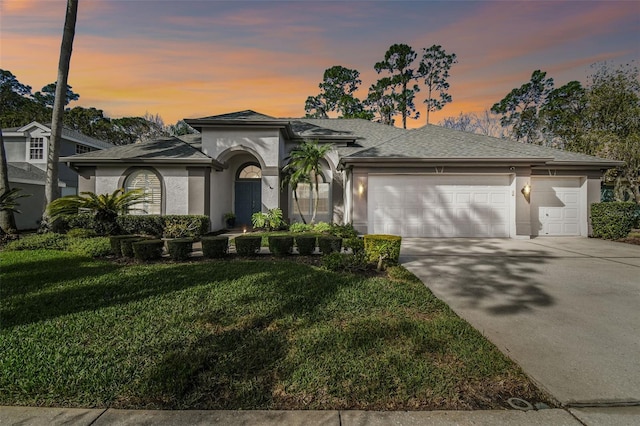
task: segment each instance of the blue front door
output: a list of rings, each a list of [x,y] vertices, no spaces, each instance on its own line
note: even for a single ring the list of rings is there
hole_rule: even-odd
[[[251,218],[252,214],[261,211],[261,180],[237,180],[235,183],[235,205],[236,223],[240,226],[252,226]]]

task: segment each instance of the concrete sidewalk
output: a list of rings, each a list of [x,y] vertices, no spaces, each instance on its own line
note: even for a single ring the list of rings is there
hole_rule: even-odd
[[[293,425],[316,426],[384,426],[388,425],[401,426],[433,425],[437,426],[454,425],[515,425],[532,426],[553,425],[557,426],[606,425],[637,425],[640,420],[640,407],[613,408],[557,409],[524,412],[515,410],[491,411],[417,411],[413,412],[339,411],[207,411],[200,410],[180,411],[93,409],[11,407],[0,407],[0,425],[124,425],[214,425],[237,426],[244,425],[267,426],[288,426]]]

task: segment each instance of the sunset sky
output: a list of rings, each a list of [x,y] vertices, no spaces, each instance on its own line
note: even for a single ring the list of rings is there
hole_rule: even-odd
[[[392,1],[242,1],[80,0],[69,82],[81,99],[71,104],[102,109],[108,117],[139,116],[147,113],[160,114],[168,125],[180,119],[251,109],[277,117],[303,117],[305,97],[317,94],[324,69],[337,65],[360,70],[363,83],[359,96],[363,99],[369,86],[379,78],[372,67],[393,43],[407,43],[417,51],[438,43],[449,53],[457,53],[459,63],[453,66],[450,80],[453,102],[431,117],[432,124],[461,112],[482,112],[507,94],[512,89],[528,81],[533,70],[541,69],[556,80],[556,87],[574,79],[585,82],[593,62],[608,60],[620,65],[640,60],[640,1]],[[64,0],[0,0],[0,68],[11,71],[22,83],[30,85],[34,91],[55,80],[66,4]],[[424,118],[407,123],[411,127],[425,125]],[[423,92],[416,98],[424,117]]]

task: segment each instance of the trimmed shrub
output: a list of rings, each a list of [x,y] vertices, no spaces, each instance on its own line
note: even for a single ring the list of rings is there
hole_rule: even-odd
[[[227,236],[206,236],[201,239],[202,244],[203,256],[207,258],[222,258],[228,253],[229,239]]]
[[[300,222],[295,222],[297,223],[292,223],[289,227],[289,231],[293,233],[295,233],[308,232],[313,230],[313,225],[307,224]]]
[[[162,216],[158,215],[122,215],[117,218],[117,222],[122,232],[126,234],[135,234],[150,235],[158,238],[163,235],[164,227],[164,221]]]
[[[91,229],[97,232],[96,226],[96,222],[93,214],[89,213],[80,213],[78,214],[70,215],[60,218],[60,223],[56,224],[56,226],[60,226],[67,230],[79,228],[87,229]]]
[[[68,240],[64,235],[55,233],[45,233],[43,234],[33,234],[27,235],[16,240],[12,241],[5,246],[5,250],[11,251],[20,250],[36,250],[40,249],[61,250],[65,250],[68,244]]]
[[[166,238],[200,238],[201,236],[209,231],[209,220],[208,216],[202,215],[168,215],[166,216],[162,216],[163,222],[163,236]]]
[[[353,225],[349,223],[345,225],[331,224],[329,232],[332,235],[345,239],[350,239],[358,237],[358,232],[354,229]]]
[[[137,242],[145,240],[146,238],[138,236],[133,236],[135,237],[120,239],[120,252],[123,257],[133,258],[133,254],[133,249],[132,245]]]
[[[329,235],[318,236],[318,245],[320,252],[324,255],[334,252],[340,252],[342,247],[342,239],[340,238]]]
[[[237,236],[234,241],[236,249],[236,254],[243,256],[252,256],[259,252],[261,246],[262,238],[261,236]]]
[[[140,238],[138,236],[134,235],[118,235],[114,236],[109,236],[109,241],[111,246],[111,250],[114,255],[118,257],[122,256],[121,246],[121,242],[126,239],[136,238]]]
[[[640,206],[632,202],[608,202],[604,203],[597,203],[591,204],[591,218],[593,233],[593,237],[613,240],[626,237],[633,228],[640,215]]]
[[[105,257],[112,254],[112,250],[109,237],[95,237],[91,238],[68,238],[68,251],[89,257]]]
[[[69,230],[66,235],[69,238],[89,238],[96,237],[97,233],[92,229],[79,228],[75,228],[70,230]]]
[[[364,249],[368,260],[372,262],[377,262],[378,270],[382,270],[384,266],[397,264],[399,259],[401,243],[402,238],[400,236],[379,234],[370,234],[368,235],[364,235]]]
[[[300,255],[311,255],[315,251],[317,239],[316,235],[300,235],[295,237],[296,244]]]
[[[294,240],[293,236],[269,236],[268,240],[269,246],[269,251],[273,254],[277,256],[285,256],[291,254],[293,249]]]
[[[193,239],[189,238],[180,238],[176,239],[172,239],[167,241],[167,246],[170,257],[174,260],[184,260],[188,259],[192,251],[193,243]]]
[[[145,261],[159,259],[161,258],[164,246],[164,241],[159,239],[150,239],[138,241],[132,244],[133,251],[135,259],[141,261]]]
[[[345,249],[351,249],[352,254],[357,254],[365,252],[364,251],[364,240],[360,238],[356,237],[352,238],[349,238],[344,240],[343,245]]]

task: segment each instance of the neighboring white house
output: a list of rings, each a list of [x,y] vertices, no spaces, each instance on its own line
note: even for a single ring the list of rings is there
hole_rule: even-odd
[[[25,126],[2,129],[8,169],[10,188],[21,188],[23,194],[28,194],[32,196],[19,199],[21,214],[15,214],[16,224],[20,230],[37,228],[44,209],[44,188],[46,176],[46,168],[48,144],[51,134],[51,127],[35,121]],[[78,132],[64,128],[62,136],[60,156],[66,156],[110,148],[115,146],[107,142],[92,138]],[[63,196],[77,193],[78,181],[77,173],[71,169],[65,164],[61,163],[59,167],[59,187]]]
[[[589,204],[600,201],[601,178],[606,170],[621,163],[596,157],[458,131],[431,125],[415,130],[406,130],[358,119],[277,119],[250,110],[222,115],[184,120],[201,133],[70,156],[60,159],[79,172],[79,190],[106,193],[119,188],[145,188],[149,195],[146,209],[148,213],[171,214],[205,214],[210,216],[212,229],[222,229],[224,213],[234,212],[241,224],[250,225],[251,213],[279,207],[292,223],[300,218],[290,188],[283,188],[281,172],[290,151],[304,140],[314,140],[335,147],[323,161],[324,180],[321,184],[319,210],[316,220],[351,224],[362,233],[387,233],[410,237],[498,237],[527,238],[540,235],[586,236],[590,233]],[[301,187],[299,191],[301,209],[309,219],[312,193],[309,188]]]

